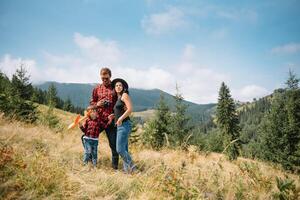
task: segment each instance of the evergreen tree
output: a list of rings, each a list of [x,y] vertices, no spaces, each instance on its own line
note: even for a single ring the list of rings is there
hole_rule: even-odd
[[[40,104],[47,104],[47,91],[43,91],[43,90],[36,87],[33,90],[32,101]]]
[[[224,140],[223,141],[224,150],[226,154],[230,160],[236,159],[239,155],[240,142],[239,141],[240,131],[239,122],[233,98],[231,97],[229,88],[226,86],[224,82],[222,82],[221,87],[219,91],[219,95],[217,109],[216,118],[217,116],[217,123],[218,127],[223,135]]]
[[[0,71],[0,94],[4,94],[9,86],[10,86],[10,82],[8,77],[3,73]]]
[[[137,120],[134,116],[130,116],[130,118],[132,121],[132,128],[131,133],[129,139],[129,143],[132,144],[137,144],[139,143],[141,138],[139,137],[141,136],[139,131],[138,130],[138,124]]]
[[[48,89],[47,94],[47,103],[49,106],[54,108],[55,107],[59,104],[58,103],[57,90],[54,84],[52,83],[51,83]]]
[[[189,134],[192,128],[189,124],[189,122],[190,118],[186,115],[186,113],[188,106],[184,103],[184,99],[181,93],[180,93],[178,85],[176,85],[176,94],[174,97],[176,103],[175,106],[175,112],[172,116],[172,120],[171,129],[172,133],[171,134],[171,139],[172,143],[176,146],[180,146],[184,144],[185,140],[187,140],[189,136]]]
[[[30,123],[36,121],[37,117],[37,113],[36,108],[31,101],[27,100],[31,98],[32,87],[29,81],[29,76],[27,76],[26,71],[23,67],[23,65],[21,65],[20,69],[17,69],[11,81],[3,74],[1,73],[0,79],[1,83],[1,89],[4,89],[1,93],[0,100],[0,111],[4,112],[5,116]]]
[[[299,79],[297,78],[295,73],[291,70],[289,70],[289,76],[286,82],[287,88],[289,90],[293,90],[293,89],[297,90],[299,87]]]
[[[8,90],[10,87],[10,81],[8,77],[3,73],[0,70],[0,110],[5,113],[8,109],[9,111],[8,96]]]
[[[261,156],[263,159],[278,163],[279,163],[286,169],[292,169],[296,168],[300,166],[300,153],[299,149],[300,145],[300,90],[298,86],[299,81],[294,73],[290,71],[289,73],[289,77],[286,83],[287,87],[285,88],[284,92],[275,92],[274,97],[270,112],[266,116],[263,121],[260,131],[261,131],[260,138]]]
[[[33,92],[33,88],[31,82],[28,80],[30,80],[30,76],[26,74],[28,73],[24,67],[24,64],[21,64],[20,68],[18,68],[14,74],[13,74],[11,82],[12,88],[12,92],[19,96],[21,98],[26,100],[30,100],[32,96]]]
[[[64,101],[63,110],[71,112],[71,110],[72,112],[74,108],[71,101],[69,97],[68,97],[66,101]]]
[[[145,130],[143,134],[143,141],[145,144],[149,144],[152,148],[159,149],[166,143],[168,144],[168,137],[170,134],[171,114],[170,110],[165,101],[164,96],[165,95],[161,94],[160,98],[155,114],[154,118],[147,123],[146,126]]]

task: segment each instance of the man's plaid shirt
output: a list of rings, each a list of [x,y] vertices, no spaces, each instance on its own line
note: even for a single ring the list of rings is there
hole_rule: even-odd
[[[90,100],[90,105],[96,105],[98,101],[103,100],[105,100],[110,103],[106,106],[102,107],[98,107],[99,120],[101,124],[107,124],[108,122],[108,116],[111,114],[113,114],[113,109],[117,99],[115,94],[114,96],[113,94],[113,89],[111,85],[111,84],[107,87],[103,85],[105,84],[98,84],[93,90],[92,95],[91,102]]]

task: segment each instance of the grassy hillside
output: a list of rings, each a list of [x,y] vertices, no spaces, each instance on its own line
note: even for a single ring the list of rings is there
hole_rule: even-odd
[[[97,168],[90,171],[82,165],[83,150],[80,138],[81,133],[78,128],[68,131],[64,128],[74,119],[75,115],[55,109],[55,114],[60,118],[61,129],[57,132],[40,124],[30,125],[14,121],[8,121],[0,116],[0,199],[127,199],[261,199],[269,199],[274,196],[289,194],[291,199],[296,197],[296,189],[280,193],[278,187],[283,186],[284,182],[277,186],[275,177],[279,177],[286,182],[292,179],[299,192],[300,180],[298,176],[282,171],[279,167],[258,161],[241,158],[234,162],[227,161],[222,154],[200,152],[191,145],[188,152],[182,151],[165,149],[159,152],[144,148],[139,145],[130,145],[130,150],[139,169],[139,173],[132,175],[127,175],[119,171],[113,171],[110,167],[110,150],[105,135],[101,133],[99,148],[99,162]],[[41,106],[39,110],[44,113],[47,107]]]

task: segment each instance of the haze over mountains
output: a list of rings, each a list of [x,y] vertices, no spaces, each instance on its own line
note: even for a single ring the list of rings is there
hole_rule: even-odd
[[[88,105],[90,100],[92,91],[96,84],[94,83],[89,84],[87,83],[68,83],[48,82],[43,83],[35,86],[43,90],[47,90],[50,84],[53,83],[57,90],[58,96],[65,100],[69,98],[75,106],[78,106],[84,108]],[[143,89],[130,88],[130,93],[134,106],[134,111],[136,112],[143,111],[151,109],[154,109],[159,100],[161,93],[163,93],[166,101],[169,106],[173,109],[175,104],[175,101],[172,95],[158,89],[147,90]],[[205,121],[210,115],[213,108],[216,104],[213,103],[209,104],[198,104],[188,101],[184,101],[188,106],[188,114],[192,117],[192,121]]]

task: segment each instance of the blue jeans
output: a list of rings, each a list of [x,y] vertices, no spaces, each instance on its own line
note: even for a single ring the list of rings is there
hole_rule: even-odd
[[[131,132],[132,126],[130,119],[122,122],[122,125],[117,127],[117,143],[116,147],[118,154],[122,157],[123,161],[123,165],[125,173],[126,172],[130,172],[131,168],[132,170],[133,164],[132,159],[128,151],[128,139]]]
[[[96,166],[97,164],[98,144],[98,140],[89,139],[87,138],[83,138],[84,152],[84,156],[83,160],[84,164],[86,164],[91,160],[93,165]]]

